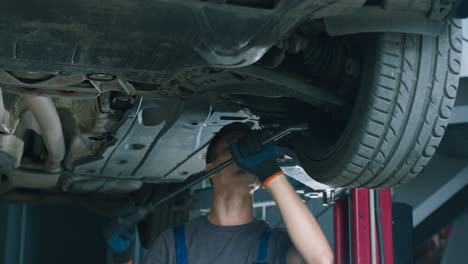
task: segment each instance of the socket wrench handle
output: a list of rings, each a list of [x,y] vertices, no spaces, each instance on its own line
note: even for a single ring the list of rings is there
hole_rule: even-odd
[[[140,221],[145,218],[145,216],[155,210],[157,207],[187,190],[225,168],[234,163],[234,159],[230,159],[210,170],[206,172],[201,173],[194,179],[160,200],[154,203],[150,203],[143,207],[138,208],[133,215],[130,216],[125,219],[119,219],[121,223],[136,223]],[[262,142],[263,145],[280,140],[285,136],[293,132],[308,130],[308,125],[305,123],[300,123],[300,124],[292,126],[287,127],[273,134],[267,138]]]

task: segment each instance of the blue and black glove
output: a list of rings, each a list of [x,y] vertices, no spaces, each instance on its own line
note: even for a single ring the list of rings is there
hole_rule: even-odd
[[[116,219],[107,224],[104,229],[104,235],[107,245],[108,249],[111,254],[112,263],[130,263],[134,255],[135,247],[136,234],[137,230],[135,224],[121,223]]]
[[[273,142],[262,146],[261,135],[259,131],[253,131],[241,138],[231,140],[230,147],[233,158],[239,167],[257,176],[262,184],[263,189],[268,183],[277,176],[282,175],[283,172],[276,162],[276,158],[277,152],[275,144]]]

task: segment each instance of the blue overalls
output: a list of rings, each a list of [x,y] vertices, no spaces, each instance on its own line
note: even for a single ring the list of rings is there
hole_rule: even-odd
[[[175,240],[176,260],[176,264],[188,264],[186,248],[185,240],[185,236],[184,225],[179,225],[175,227],[174,226],[173,231]],[[268,243],[271,229],[268,229],[260,236],[256,262],[253,264],[267,264],[267,255]]]

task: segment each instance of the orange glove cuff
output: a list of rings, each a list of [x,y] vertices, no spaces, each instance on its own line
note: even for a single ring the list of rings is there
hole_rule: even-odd
[[[279,172],[275,173],[267,178],[267,179],[264,180],[262,184],[262,188],[266,188],[266,187],[272,180],[278,176],[282,175],[285,173],[282,171],[277,171]]]

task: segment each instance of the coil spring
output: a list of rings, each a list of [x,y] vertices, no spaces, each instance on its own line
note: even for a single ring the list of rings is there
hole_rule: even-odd
[[[312,75],[316,76],[325,81],[330,81],[340,79],[345,73],[346,64],[349,57],[349,50],[348,48],[342,39],[334,38],[323,35],[314,37],[307,42],[307,46],[304,50],[304,59],[308,70]]]

